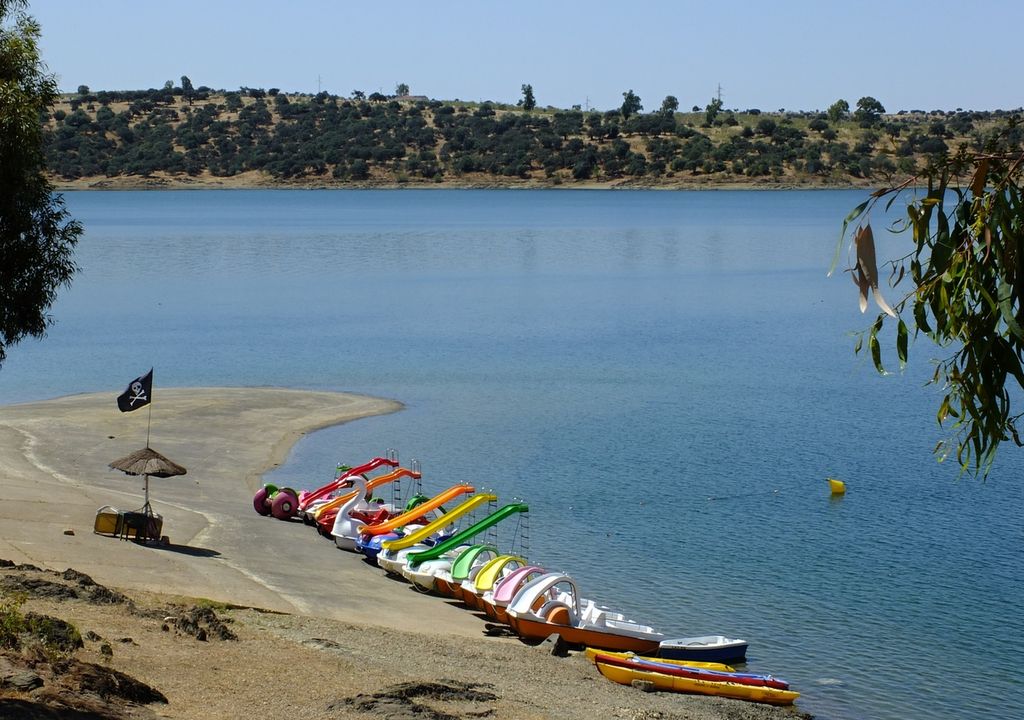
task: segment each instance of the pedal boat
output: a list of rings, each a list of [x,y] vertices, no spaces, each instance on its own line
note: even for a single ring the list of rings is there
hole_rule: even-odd
[[[523,586],[530,581],[548,572],[539,566],[532,565],[517,568],[496,583],[491,591],[484,592],[480,600],[482,609],[489,618],[500,623],[509,624],[507,616],[507,606]]]
[[[471,609],[483,611],[483,594],[492,590],[498,581],[515,570],[526,565],[526,559],[520,556],[508,554],[504,554],[495,557],[479,567],[476,571],[471,573],[461,584],[459,588],[459,596],[465,605]]]
[[[440,595],[444,597],[455,598],[455,590],[472,571],[477,570],[486,562],[498,555],[497,550],[493,545],[477,544],[475,545],[459,545],[437,558],[425,561],[414,566],[407,564],[402,571],[404,577],[421,591]]]
[[[587,646],[619,651],[629,651],[639,654],[653,654],[665,636],[651,627],[637,623],[594,603],[582,603],[575,582],[571,576],[559,573],[548,573],[525,584],[506,608],[510,625],[524,641],[538,643],[557,633],[565,642],[578,647]]]

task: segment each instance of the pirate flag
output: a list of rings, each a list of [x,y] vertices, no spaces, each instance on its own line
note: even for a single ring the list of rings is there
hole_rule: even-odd
[[[127,389],[117,399],[117,403],[118,407],[121,412],[129,412],[142,407],[150,403],[152,398],[152,390],[153,368],[148,373],[131,381]]]

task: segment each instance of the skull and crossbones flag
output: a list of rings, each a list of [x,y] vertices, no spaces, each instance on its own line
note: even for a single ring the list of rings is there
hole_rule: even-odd
[[[124,393],[118,396],[117,401],[118,408],[122,412],[129,412],[140,408],[150,403],[152,399],[152,390],[153,368],[148,373],[133,380],[128,386]]]

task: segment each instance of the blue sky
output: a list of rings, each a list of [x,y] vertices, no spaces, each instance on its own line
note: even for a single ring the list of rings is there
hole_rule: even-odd
[[[523,82],[532,84],[539,105],[609,109],[621,105],[623,91],[634,89],[648,111],[657,109],[666,95],[675,95],[683,108],[706,105],[721,85],[725,108],[822,110],[840,97],[852,103],[866,94],[879,99],[887,109],[1011,109],[1024,105],[1021,52],[1024,5],[1020,0],[843,2],[794,0],[693,2],[689,0],[547,1],[388,0],[355,2],[318,0],[265,1],[29,0],[30,11],[43,25],[43,58],[66,92],[84,84],[94,89],[151,89],[187,74],[195,86],[231,89],[243,86],[349,95],[354,89],[392,93],[399,82],[430,98],[516,102]]]

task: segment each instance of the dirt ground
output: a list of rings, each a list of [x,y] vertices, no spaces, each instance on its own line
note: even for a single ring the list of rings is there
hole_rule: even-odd
[[[472,718],[588,720],[603,718],[683,720],[807,718],[797,711],[730,700],[640,691],[604,680],[582,654],[556,657],[549,644],[531,648],[512,638],[440,636],[248,608],[233,608],[187,598],[106,589],[80,573],[48,571],[23,565],[0,567],[0,594],[25,599],[20,611],[61,618],[75,625],[85,646],[73,653],[72,667],[30,647],[0,655],[0,718],[98,718],[147,720],[157,718],[247,720],[251,718],[437,720]],[[43,684],[28,690],[13,688],[6,680],[20,672],[37,674]],[[149,687],[145,691],[106,673],[117,671]],[[167,701],[138,702],[131,697]],[[344,602],[344,589],[339,589],[339,602]]]

